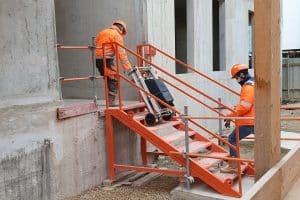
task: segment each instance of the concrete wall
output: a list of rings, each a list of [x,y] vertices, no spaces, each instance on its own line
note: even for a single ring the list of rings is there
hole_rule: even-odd
[[[56,109],[67,103],[60,101],[60,93],[58,85],[58,72],[56,44],[56,29],[54,9],[54,1],[45,0],[35,1],[13,1],[1,1],[0,14],[0,52],[0,138],[0,200],[13,200],[20,199],[41,200],[60,199],[78,194],[92,187],[99,185],[107,176],[105,132],[105,118],[97,113],[89,114],[61,121],[56,121]],[[117,149],[116,160],[121,163],[133,164],[139,162],[139,157],[134,153],[139,152],[138,139],[135,135],[122,125],[115,123]]]
[[[147,0],[146,3],[147,13],[146,22],[147,24],[146,41],[151,44],[174,56],[175,54],[175,27],[174,18],[175,20],[174,11],[174,0],[157,1]],[[158,54],[154,57],[153,62],[164,69],[174,74],[176,69],[175,68],[175,63],[169,59],[167,59]]]
[[[125,21],[128,29],[128,33],[124,40],[126,46],[135,51],[136,45],[145,41],[145,27],[143,15],[146,15],[143,11],[145,2],[137,0],[122,1],[114,0],[105,0],[101,1],[95,0],[84,1],[80,0],[65,0],[67,1],[55,0],[57,32],[58,42],[65,45],[86,45],[91,44],[91,38],[96,35],[101,30],[110,26],[114,20],[121,19]],[[61,76],[66,77],[73,77],[88,76],[92,74],[92,67],[91,54],[88,50],[74,51],[65,51],[59,50],[59,63]],[[64,97],[87,98],[93,97],[92,83],[88,81],[75,82],[77,83],[64,84],[62,88],[63,95]],[[104,99],[103,79],[102,80],[97,81],[97,94],[100,99]],[[124,97],[127,99],[136,99],[136,95],[125,95],[128,94],[133,94],[128,86],[124,86]],[[133,66],[136,62],[134,57],[128,56]]]
[[[55,19],[54,8],[54,2],[49,0],[33,1],[35,0],[21,1],[14,0],[10,1],[1,1],[0,14],[0,60],[1,64],[0,69],[0,107],[12,105],[39,102],[46,102],[56,100],[60,98],[57,79],[58,74],[57,57],[55,45],[56,41]]]
[[[225,63],[224,69],[221,71],[212,71],[212,1],[210,0],[204,1],[193,0],[187,1],[188,45],[187,49],[188,53],[188,63],[198,70],[206,74],[212,78],[224,84],[237,91],[240,91],[240,86],[230,78],[230,69],[233,64],[238,63],[243,63],[248,64],[248,9],[251,10],[253,6],[253,1],[243,0],[224,1],[222,5],[221,12],[225,12],[225,27],[221,27],[224,32],[222,36],[224,39],[223,43],[224,47],[221,51],[221,63]],[[203,91],[216,99],[220,96],[225,104],[233,106],[237,103],[238,99],[237,97],[206,80],[197,76],[193,73],[189,73],[185,74],[179,74],[178,77],[182,78],[188,83]],[[175,105],[181,110],[183,110],[183,106],[189,106],[189,114],[197,116],[215,116],[217,115],[197,103],[179,94],[174,94],[176,100]],[[210,120],[203,121],[200,122],[214,132],[218,130],[218,122]],[[213,103],[206,98],[198,94],[197,98],[207,104],[216,108],[217,104]],[[191,90],[183,87],[184,90],[189,91]],[[222,55],[222,51],[226,53]]]
[[[28,199],[32,200],[51,199],[61,199],[70,196],[76,195],[90,188],[101,184],[107,176],[105,128],[105,118],[97,113],[89,114],[60,121],[56,121],[56,108],[60,106],[57,104],[46,104],[42,105],[20,106],[11,108],[1,109],[0,116],[0,132],[1,136],[0,149],[0,199],[10,200],[11,199]],[[121,124],[115,123],[116,160],[118,163],[135,164],[139,163],[140,158],[136,153],[140,151],[138,143],[138,137]]]

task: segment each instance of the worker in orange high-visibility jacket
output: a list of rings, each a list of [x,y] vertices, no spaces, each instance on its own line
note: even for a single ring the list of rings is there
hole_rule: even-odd
[[[250,75],[248,71],[248,67],[242,64],[236,64],[232,66],[231,73],[231,78],[236,80],[241,86],[240,99],[239,103],[235,106],[234,111],[227,115],[229,117],[254,117],[254,79]],[[254,131],[254,120],[250,119],[237,119],[236,124],[239,128],[239,140],[240,140],[255,132]],[[228,161],[228,165],[223,168],[221,168],[221,172],[226,173],[237,173],[237,161]],[[235,128],[229,136],[228,140],[230,144],[236,146],[236,130]],[[230,157],[236,157],[237,153],[234,149],[230,148]],[[225,120],[225,127],[230,127],[230,120]]]
[[[122,48],[114,43],[117,43],[124,46],[123,36],[127,35],[127,28],[125,23],[121,20],[116,20],[118,21],[113,22],[112,26],[103,30],[99,32],[95,40],[96,46],[101,48],[95,49],[96,59],[96,67],[98,68],[99,72],[103,77],[105,69],[105,74],[108,76],[107,82],[108,86],[108,90],[109,103],[111,106],[115,105],[115,98],[116,100],[118,86],[116,77],[115,76],[117,70],[114,59],[117,55],[119,60],[122,66],[124,71],[127,72],[132,68],[131,63],[130,63],[126,54],[125,49]],[[106,61],[106,67],[104,70],[103,58],[104,54]]]

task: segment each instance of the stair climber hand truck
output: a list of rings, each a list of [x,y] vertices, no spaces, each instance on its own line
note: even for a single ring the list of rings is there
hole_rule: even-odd
[[[168,89],[164,83],[156,76],[155,72],[151,66],[141,67],[134,66],[128,75],[131,76],[135,83],[146,91],[152,94],[171,106],[174,106],[173,102],[174,100]],[[159,103],[153,98],[150,97],[142,91],[140,91],[143,101],[144,101],[149,112],[145,117],[145,121],[147,125],[152,126],[159,122],[162,119],[168,121],[176,114],[165,106]]]

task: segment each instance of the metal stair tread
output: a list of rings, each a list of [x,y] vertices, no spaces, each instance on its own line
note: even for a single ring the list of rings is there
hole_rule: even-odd
[[[189,152],[192,153],[198,153],[200,150],[205,149],[210,146],[211,146],[212,142],[203,141],[199,141],[193,140],[193,141],[189,143]],[[183,145],[178,147],[177,147],[179,152],[185,151],[185,145]]]
[[[170,133],[169,133],[163,137],[164,139],[165,140],[170,143],[171,143],[178,140],[186,138],[185,137],[185,131],[177,130],[179,131],[177,131]],[[195,133],[195,131],[189,131],[188,134],[190,136],[194,135]]]
[[[139,121],[145,119],[145,115],[150,112],[146,111],[143,111],[145,112],[139,112],[134,114],[133,117],[136,121]]]
[[[213,166],[214,166],[221,161],[221,159],[211,158],[207,158],[203,157],[201,158],[197,158],[196,162],[202,167],[207,169]],[[211,152],[205,155],[212,156],[216,156],[225,157],[229,155],[230,154],[226,152],[222,153],[224,152]]]
[[[146,127],[150,130],[153,131],[167,128],[177,125],[181,124],[182,122],[178,120],[173,120],[175,121],[165,121],[161,123],[156,124],[158,125]]]
[[[236,173],[221,173],[219,169],[216,173],[213,174],[218,177],[218,178],[224,182],[231,182],[238,177],[238,174]],[[241,167],[241,172],[245,171],[248,165],[249,164],[242,164]]]
[[[146,107],[146,104],[143,102],[137,102],[139,103],[135,103],[127,105],[123,105],[122,108],[124,110],[129,110],[138,108],[142,108]],[[116,107],[117,109],[120,107]]]

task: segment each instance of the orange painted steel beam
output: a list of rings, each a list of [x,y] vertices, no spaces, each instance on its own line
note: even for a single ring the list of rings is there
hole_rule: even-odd
[[[279,139],[281,140],[294,141],[300,141],[300,138],[288,138],[284,137]],[[255,137],[244,137],[246,138],[242,138],[245,139],[255,139]]]
[[[130,170],[146,172],[152,172],[164,174],[175,175],[179,176],[183,176],[185,175],[185,171],[173,170],[161,169],[157,168],[143,167],[138,166],[124,165],[116,164],[115,163],[114,168],[121,170]]]
[[[94,103],[89,103],[87,104],[75,105],[63,107],[64,108],[57,108],[57,119],[60,120],[76,116],[84,115],[85,114],[93,113],[98,111],[98,106]]]
[[[159,102],[159,103],[163,105],[169,109],[175,112],[176,113],[180,114],[180,112],[173,107],[163,101],[157,97],[152,94],[148,92],[144,89],[141,87],[137,85],[133,82],[121,74],[118,75],[127,82],[134,87],[135,87],[146,94],[147,95]]]
[[[130,84],[135,87],[142,91],[146,94],[150,96],[156,100],[160,103],[167,107],[173,111],[179,114],[180,114],[180,112],[169,105],[155,96],[150,93],[149,93],[142,88],[138,86],[131,81],[127,78],[124,76],[120,74],[119,76],[121,77]],[[236,150],[236,147],[225,140],[219,136],[213,133],[207,129],[200,125],[196,122],[192,120],[190,120],[191,122],[200,128],[204,130],[208,133],[214,137],[218,139],[229,146],[235,150]]]
[[[191,157],[196,157],[211,158],[215,159],[228,160],[237,161],[241,162],[254,163],[254,160],[246,159],[231,157],[214,156],[212,156],[204,154],[191,153],[187,153],[185,154]],[[180,155],[182,156],[184,155],[180,152],[172,151],[170,151],[170,154]]]
[[[286,110],[295,110],[300,109],[300,106],[282,106],[279,108]]]
[[[300,120],[300,117],[292,117],[286,116],[282,116],[280,119],[284,121],[292,121],[297,120],[295,121]]]
[[[188,65],[180,60],[177,59],[166,53],[150,44],[148,44],[149,46],[153,48],[157,51],[173,60],[185,67],[189,70],[207,79],[223,88],[238,96],[239,96],[239,93],[220,83],[211,78],[204,74],[196,70],[192,67],[189,65]]]
[[[202,126],[193,120],[191,119],[189,119],[193,124],[205,131],[209,134],[215,138],[217,138],[217,139],[233,149],[236,150],[236,147],[228,142],[228,141],[216,134],[210,131],[203,126]]]
[[[210,120],[217,119],[215,120],[221,119],[238,120],[250,120],[255,118],[253,117],[225,117],[227,116],[221,117],[216,117],[206,116],[208,117],[200,116],[181,116],[181,118],[192,119],[205,119]],[[295,117],[283,116],[279,119],[286,121],[296,120],[300,120],[300,117]]]
[[[149,96],[150,96],[156,100],[160,103],[167,107],[173,111],[179,114],[180,114],[180,112],[169,105],[155,96],[150,93],[149,93],[142,88],[138,86],[131,81],[127,78],[121,74],[118,74],[118,75],[130,84],[135,87],[142,91]],[[194,121],[193,122],[194,124],[206,131],[210,134],[217,138],[221,141],[228,145],[230,147],[236,150],[236,147],[232,145],[228,142],[210,131],[206,129],[205,128]],[[147,62],[149,62],[140,56],[137,56],[141,59],[145,60]],[[135,53],[128,49],[130,53],[131,53],[135,55]],[[123,47],[122,45],[119,46]],[[126,47],[123,48],[127,49]]]
[[[181,118],[192,119],[203,119],[212,120],[216,119],[217,120],[223,119],[236,120],[236,119],[241,120],[245,120],[254,119],[254,117],[229,117],[223,116],[219,117],[209,116],[181,116]]]
[[[107,162],[109,179],[113,181],[116,180],[116,175],[114,166],[115,160],[114,142],[113,127],[112,115],[106,114],[106,120],[105,118],[106,124],[106,132],[107,150]]]
[[[60,77],[60,78],[59,80],[63,83],[77,81],[86,80],[101,79],[103,78],[103,76],[99,76],[93,77],[94,76],[90,76],[86,77],[82,77],[70,78],[66,78]]]
[[[165,82],[169,85],[176,89],[187,96],[199,103],[205,106],[211,110],[215,112],[216,112],[222,116],[224,116],[224,114],[218,111],[212,107],[207,104],[206,104],[195,97],[189,94],[183,90],[171,83],[165,79],[159,76],[159,78]]]
[[[166,153],[174,160],[180,164],[185,166],[185,159],[181,156],[173,155],[168,152],[177,150],[173,146],[166,142],[156,135],[143,125],[139,123],[137,123],[128,116],[124,111],[116,109],[110,109],[106,111],[113,116],[119,121],[124,124],[135,132],[140,135],[153,144],[162,151]],[[190,160],[191,166],[190,164],[191,170],[191,175],[198,178],[203,181],[206,180],[210,180],[205,182],[217,191],[222,194],[237,197],[241,197],[241,194],[229,185],[224,184],[224,183],[211,173],[205,169],[199,167],[199,165],[192,159]]]
[[[145,59],[131,50],[118,43],[116,43],[116,44],[125,49],[132,54],[136,56],[136,57],[141,59],[147,63],[152,66],[156,69],[162,72],[172,78],[189,88],[202,95],[204,95],[212,101],[218,104],[219,106],[220,102],[210,97],[194,87],[191,86],[185,82],[179,79],[175,76],[165,70],[154,64]],[[234,110],[224,105],[227,109],[233,112],[235,112]]]

